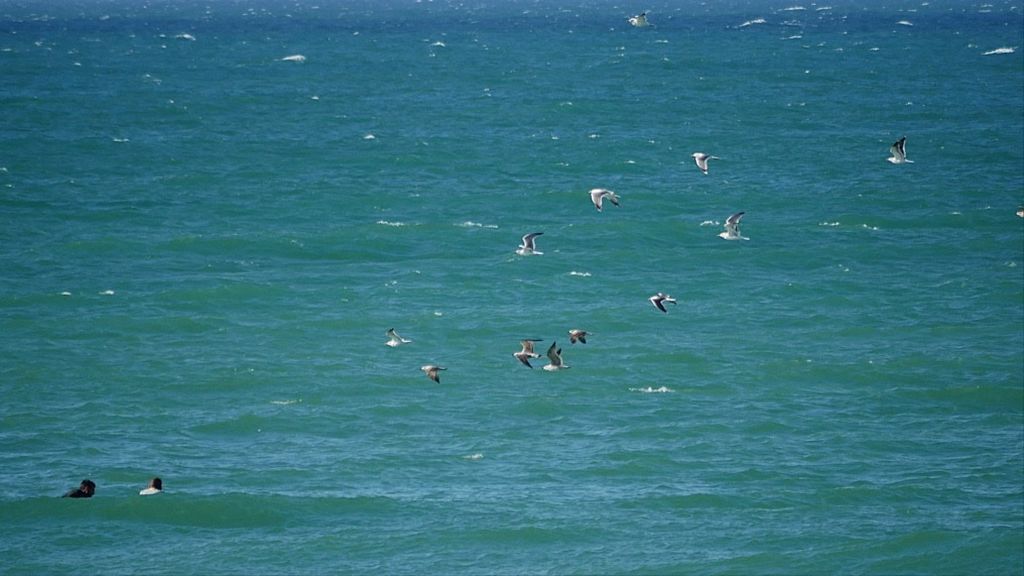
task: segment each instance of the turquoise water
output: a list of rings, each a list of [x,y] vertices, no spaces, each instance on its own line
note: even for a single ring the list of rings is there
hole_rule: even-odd
[[[1022,574],[1024,557],[1024,222],[1014,214],[1024,202],[1024,27],[1020,2],[851,3],[665,2],[625,6],[599,0],[486,3],[408,2],[24,2],[0,1],[0,526],[0,572],[8,574],[120,573],[697,574]],[[512,357],[524,337],[559,343],[570,371],[528,370]],[[596,212],[586,192],[598,186],[617,191],[622,205]],[[717,238],[727,215],[742,210],[744,242]],[[99,485],[90,501],[58,498],[85,477]],[[887,163],[889,144],[905,134],[910,165]],[[535,230],[542,256],[516,256],[520,236]],[[162,476],[166,493],[146,499],[137,495],[151,476]],[[662,315],[646,299],[658,291],[679,299]],[[717,155],[705,177],[689,157],[698,150]],[[654,27],[631,29],[624,18],[645,8]],[[384,333],[391,326],[413,343],[389,349]],[[429,362],[447,367],[436,385],[418,369]],[[567,342],[570,327],[593,332],[586,345]]]

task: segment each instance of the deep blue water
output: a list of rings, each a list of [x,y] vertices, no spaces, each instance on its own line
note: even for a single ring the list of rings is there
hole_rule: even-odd
[[[1022,574],[1024,561],[1024,221],[1024,27],[1020,2],[653,2],[259,2],[25,1],[0,1],[0,525],[0,573],[819,574]],[[558,343],[569,371],[527,370],[512,357],[523,337]],[[597,213],[586,192],[598,186],[615,190],[622,202]],[[719,239],[725,217],[740,210],[744,242]],[[85,477],[99,485],[92,500],[58,498]],[[516,256],[520,236],[535,230],[542,255]],[[909,164],[888,164],[889,145],[905,134]],[[678,299],[663,315],[646,300],[659,291]],[[164,478],[165,494],[137,496],[152,475]],[[689,157],[698,150],[716,155],[705,177]],[[384,333],[393,326],[413,343],[389,349]],[[632,28],[625,17],[647,9],[652,27]],[[431,362],[448,368],[434,384],[418,368]],[[569,344],[570,328],[592,331],[587,344]]]

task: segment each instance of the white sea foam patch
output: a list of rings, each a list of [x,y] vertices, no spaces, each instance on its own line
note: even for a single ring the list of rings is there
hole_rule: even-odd
[[[489,224],[485,224],[471,221],[466,221],[456,224],[456,226],[466,228],[479,228],[494,229],[498,229],[498,225]]]
[[[648,386],[649,387],[637,388],[629,388],[629,390],[633,392],[648,393],[670,393],[675,391],[665,386],[663,386],[656,388]]]
[[[302,402],[301,397],[300,399],[286,400],[272,400],[270,403],[274,405],[290,405]]]
[[[999,47],[1001,48],[994,49],[983,53],[983,55],[990,55],[1009,54],[1013,54],[1017,48],[1013,47]]]
[[[475,454],[471,454],[463,456],[462,458],[466,460],[480,460],[484,458],[484,455],[481,453],[473,453]]]
[[[715,226],[720,225],[720,222],[713,220],[706,220],[700,223],[701,228],[702,227],[711,226]]]
[[[395,227],[400,227],[408,225],[403,222],[395,222],[384,220],[378,220],[376,224]]]
[[[295,54],[293,55],[285,56],[280,59],[281,61],[296,62],[301,63],[306,61],[306,57],[301,54]]]
[[[588,272],[576,271],[574,270],[569,273],[570,276],[586,277],[590,277],[593,275],[592,274]]]
[[[748,27],[753,25],[757,25],[764,24],[767,22],[764,18],[758,18],[746,21],[738,26],[740,28]]]
[[[904,26],[912,27],[913,23],[907,20],[901,20],[896,23],[896,24]]]
[[[840,222],[836,221],[832,222],[823,221],[825,222],[819,222],[817,226],[834,227],[840,226]]]

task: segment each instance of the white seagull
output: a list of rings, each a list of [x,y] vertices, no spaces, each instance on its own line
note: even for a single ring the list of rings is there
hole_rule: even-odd
[[[724,225],[725,231],[720,233],[719,237],[728,240],[749,240],[749,238],[742,236],[739,230],[740,222],[746,212],[741,211],[733,214],[728,217]]]
[[[434,365],[423,365],[420,369],[432,380],[438,383],[440,382],[440,378],[438,372],[446,369],[446,368]]]
[[[557,343],[553,341],[546,354],[549,359],[549,363],[542,368],[547,371],[554,371],[571,368],[569,366],[564,364],[561,355],[561,349],[557,347]]]
[[[574,344],[578,341],[586,345],[586,337],[590,335],[587,331],[579,329],[573,329],[568,332],[570,339],[570,343]]]
[[[387,330],[386,334],[389,339],[386,343],[387,346],[392,347],[396,347],[406,343],[411,343],[412,340],[404,338],[399,335],[395,332],[394,327]]]
[[[696,164],[701,171],[706,175],[708,174],[708,161],[711,159],[719,159],[718,157],[714,156],[701,152],[694,152],[692,156]]]
[[[664,303],[667,302],[672,304],[676,304],[676,300],[670,296],[660,292],[649,298],[649,301],[659,310],[667,314],[667,309],[665,308]]]
[[[619,206],[619,197],[611,190],[600,188],[596,188],[589,191],[589,193],[592,201],[598,212],[601,212],[603,208],[603,199],[606,198],[615,206]]]
[[[887,161],[893,164],[913,163],[913,161],[906,158],[906,152],[905,148],[906,136],[904,136],[899,140],[891,145],[890,149],[891,157],[887,158]]]
[[[527,234],[522,237],[522,243],[516,251],[516,254],[525,256],[528,255],[540,255],[544,253],[536,250],[535,241],[536,237],[543,234],[543,232],[535,232]]]
[[[649,25],[647,18],[647,14],[646,11],[628,18],[628,22],[635,27],[645,27]]]
[[[522,350],[513,354],[516,359],[526,366],[532,369],[534,367],[530,364],[529,359],[534,358],[538,358],[541,356],[534,351],[534,342],[540,342],[540,339],[525,339],[521,341]]]

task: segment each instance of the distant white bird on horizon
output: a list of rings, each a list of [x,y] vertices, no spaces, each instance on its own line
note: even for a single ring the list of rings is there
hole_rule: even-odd
[[[728,240],[749,240],[749,238],[741,236],[739,229],[740,222],[746,212],[740,211],[729,216],[724,225],[725,231],[720,233],[719,237]]]
[[[603,201],[606,197],[614,206],[619,206],[619,198],[613,191],[602,188],[595,188],[589,191],[591,200],[595,207],[600,213],[603,209]]]
[[[694,152],[692,156],[698,168],[706,175],[708,174],[708,161],[711,159],[719,159],[718,157],[714,156],[701,152]]]
[[[656,308],[664,313],[667,313],[667,309],[665,308],[664,303],[676,304],[676,300],[670,296],[666,294],[659,292],[648,299]]]
[[[406,343],[411,343],[412,340],[404,338],[397,334],[394,328],[391,328],[387,330],[386,334],[389,339],[385,344],[391,347],[396,347]]]
[[[893,164],[913,163],[913,161],[906,158],[906,152],[905,148],[906,136],[904,136],[890,146],[891,157],[887,158],[887,161]]]
[[[571,368],[564,363],[561,354],[561,349],[557,347],[557,342],[553,342],[551,346],[548,349],[546,354],[549,359],[549,363],[542,368],[547,371],[554,371]]]
[[[543,234],[543,232],[536,232],[527,234],[522,237],[522,242],[515,253],[524,256],[529,255],[541,255],[544,253],[536,250],[535,238],[538,236]]]

